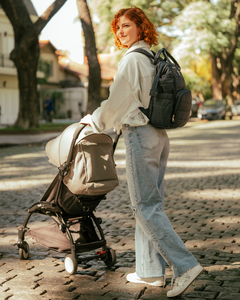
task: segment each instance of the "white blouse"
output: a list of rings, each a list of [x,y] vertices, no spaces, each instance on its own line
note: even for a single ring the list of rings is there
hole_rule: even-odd
[[[100,107],[95,110],[92,115],[90,124],[96,132],[101,132],[113,128],[117,131],[121,129],[123,124],[128,124],[131,126],[143,126],[147,124],[149,120],[139,109],[139,107],[147,108],[149,104],[150,98],[149,94],[154,78],[154,66],[150,58],[140,53],[135,52],[131,53],[131,51],[137,48],[143,48],[151,53],[149,45],[145,41],[141,40],[130,47],[118,64],[118,70],[110,89],[110,93],[109,98],[101,103]]]

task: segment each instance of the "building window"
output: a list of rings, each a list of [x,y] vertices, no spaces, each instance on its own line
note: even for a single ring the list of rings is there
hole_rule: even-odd
[[[42,60],[40,57],[38,65],[38,70],[44,72],[46,78],[53,76],[53,61],[50,61]]]
[[[53,76],[53,61],[47,61],[47,74],[50,76],[48,77]]]

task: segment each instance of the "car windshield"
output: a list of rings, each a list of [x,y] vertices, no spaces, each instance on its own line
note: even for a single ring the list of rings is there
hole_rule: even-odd
[[[204,106],[221,106],[222,104],[223,103],[219,100],[210,99],[212,100],[207,100],[204,102]]]

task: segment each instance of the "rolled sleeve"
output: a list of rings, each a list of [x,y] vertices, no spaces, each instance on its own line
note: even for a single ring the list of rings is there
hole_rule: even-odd
[[[110,88],[110,94],[108,99],[102,102],[99,108],[95,110],[92,116],[92,126],[96,131],[101,132],[115,127],[115,129],[120,129],[126,116],[139,107],[142,107],[142,103],[139,100],[138,95],[138,91],[139,87],[136,87],[133,89],[127,79],[124,76],[120,75],[115,77],[115,81],[113,83]]]

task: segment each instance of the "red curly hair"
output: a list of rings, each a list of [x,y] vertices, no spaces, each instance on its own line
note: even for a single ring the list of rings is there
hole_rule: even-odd
[[[140,8],[133,6],[130,8],[122,9],[116,14],[115,15],[112,22],[111,23],[111,33],[115,35],[114,37],[116,46],[119,48],[117,49],[127,48],[127,46],[122,45],[120,41],[117,36],[117,26],[120,17],[124,16],[128,18],[135,23],[137,27],[139,30],[138,40],[143,40],[148,44],[151,46],[154,45],[158,45],[158,40],[157,38],[158,34],[154,25]]]

